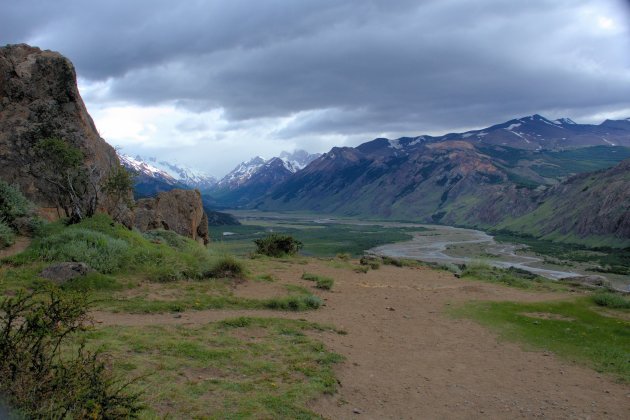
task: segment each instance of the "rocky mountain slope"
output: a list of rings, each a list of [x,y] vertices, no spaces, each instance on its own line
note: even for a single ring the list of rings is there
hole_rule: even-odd
[[[611,244],[610,236],[617,246],[630,246],[630,158],[611,168],[591,173],[579,174],[547,190],[537,198],[537,206],[535,210],[517,218],[509,218],[498,227],[547,239],[571,242],[585,242],[596,245]]]
[[[553,151],[534,151],[460,141],[446,141],[433,143],[413,144],[409,147],[399,144],[393,148],[389,140],[378,139],[353,148],[334,148],[275,188],[257,203],[259,208],[274,210],[313,210],[350,215],[374,216],[481,226],[497,223],[506,214],[519,214],[533,207],[529,199],[536,191],[557,183],[562,178],[574,174],[608,167],[630,156],[630,148],[598,146],[584,149]]]

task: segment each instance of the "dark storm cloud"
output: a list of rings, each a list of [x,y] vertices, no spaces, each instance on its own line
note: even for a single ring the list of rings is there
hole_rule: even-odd
[[[28,41],[63,52],[74,61],[82,78],[108,81],[108,100],[123,100],[141,104],[172,102],[196,112],[222,107],[225,118],[234,121],[272,117],[294,116],[293,122],[275,132],[280,139],[309,134],[435,131],[490,123],[525,114],[566,112],[569,117],[586,116],[593,112],[630,108],[630,63],[625,1],[547,0],[512,2],[502,0],[370,1],[206,1],[202,2],[128,1],[88,2],[82,1],[12,2],[0,18],[3,36],[9,42]],[[598,27],[598,19],[615,18],[617,28]]]

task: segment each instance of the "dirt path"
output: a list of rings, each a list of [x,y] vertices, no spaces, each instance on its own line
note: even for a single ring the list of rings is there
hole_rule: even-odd
[[[0,250],[0,259],[3,258],[15,255],[25,250],[29,245],[31,243],[31,239],[27,237],[18,236],[14,244],[9,247]]]
[[[331,324],[348,331],[347,335],[317,333],[326,346],[348,358],[336,369],[341,385],[337,394],[313,402],[310,408],[330,419],[362,418],[367,419],[397,418],[460,419],[478,418],[507,419],[519,418],[630,419],[630,387],[616,383],[592,370],[568,363],[551,354],[525,350],[514,344],[498,341],[496,335],[472,321],[451,318],[443,312],[448,305],[476,299],[534,301],[546,299],[558,299],[558,295],[533,293],[487,284],[458,280],[448,273],[421,269],[386,267],[364,274],[358,274],[346,269],[333,269],[317,261],[308,265],[290,266],[272,273],[283,282],[309,284],[298,279],[304,270],[335,277],[334,291],[318,293],[326,299],[326,306],[320,310],[304,313],[280,313],[268,311],[200,311],[181,314],[138,315],[95,313],[95,319],[103,324],[135,325],[209,322],[236,316],[273,316],[304,319]]]

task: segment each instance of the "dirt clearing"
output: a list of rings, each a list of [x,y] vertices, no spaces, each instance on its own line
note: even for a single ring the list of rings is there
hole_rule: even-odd
[[[529,302],[567,298],[568,294],[533,293],[496,285],[457,279],[449,273],[422,268],[401,268],[385,266],[365,274],[331,267],[323,261],[313,260],[306,265],[283,265],[277,269],[271,268],[271,274],[279,280],[269,288],[277,288],[279,283],[313,287],[312,283],[299,279],[304,271],[335,278],[333,291],[315,291],[327,304],[316,311],[291,313],[270,311],[226,310],[191,311],[178,314],[159,314],[137,315],[96,312],[93,318],[101,325],[199,324],[240,316],[279,317],[305,320],[334,325],[347,335],[316,333],[328,348],[347,357],[336,369],[340,385],[337,394],[313,401],[309,408],[327,418],[404,419],[537,418],[630,419],[630,387],[592,370],[563,360],[550,353],[528,350],[516,344],[500,341],[494,333],[472,321],[452,318],[447,313],[449,307],[473,300],[493,300]],[[263,297],[269,296],[262,282],[246,290],[248,297],[258,293]]]

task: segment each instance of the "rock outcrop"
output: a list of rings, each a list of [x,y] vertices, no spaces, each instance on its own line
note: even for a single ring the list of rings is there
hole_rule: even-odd
[[[38,206],[42,216],[53,219],[61,216],[57,205],[51,197],[54,186],[35,176],[29,165],[34,160],[34,147],[40,140],[48,138],[60,138],[81,150],[86,163],[100,179],[104,179],[119,162],[115,150],[100,137],[78,91],[75,71],[71,61],[58,53],[22,44],[0,47],[0,178],[12,184],[17,184],[26,197]],[[100,210],[105,211],[106,197],[102,196]]]
[[[209,243],[208,226],[208,219],[203,207],[200,191],[196,190],[175,189],[170,191],[160,193],[154,198],[141,199],[137,201],[134,213],[134,226],[143,232],[149,230],[160,229],[171,230],[181,235],[189,237],[205,244]]]
[[[62,284],[68,281],[79,277],[83,277],[93,271],[87,264],[80,262],[63,262],[59,263],[53,264],[44,269],[39,275],[41,277],[52,281],[57,284]]]

